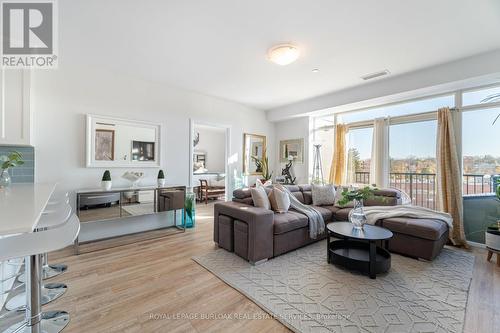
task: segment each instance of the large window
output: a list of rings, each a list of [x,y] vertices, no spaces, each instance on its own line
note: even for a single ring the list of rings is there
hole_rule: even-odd
[[[347,159],[348,181],[350,183],[355,183],[370,184],[370,166],[372,145],[373,129],[372,127],[368,128],[350,129],[347,136]]]
[[[500,140],[500,118],[493,124],[496,118],[500,113],[500,108],[491,108],[489,109],[479,109],[471,111],[463,112],[462,119],[462,145],[463,167],[463,191],[464,195],[481,194],[494,192],[496,182],[500,177]]]
[[[435,208],[436,157],[436,143],[437,121],[434,120],[430,121],[424,121],[391,125],[389,137],[390,161],[390,186],[397,188],[403,191],[412,199],[412,203],[418,205],[431,208]]]

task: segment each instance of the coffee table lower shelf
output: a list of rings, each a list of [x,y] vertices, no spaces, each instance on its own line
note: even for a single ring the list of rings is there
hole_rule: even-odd
[[[373,268],[375,272],[370,272],[370,243],[348,239],[346,240],[338,240],[330,242],[328,254],[328,262],[337,265],[369,275],[372,277],[376,274],[387,272],[390,268],[391,264],[391,256],[388,251],[377,245]]]

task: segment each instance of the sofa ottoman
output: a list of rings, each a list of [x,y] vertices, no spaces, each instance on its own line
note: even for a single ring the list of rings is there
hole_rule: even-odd
[[[440,220],[430,219],[420,219],[400,217],[390,218],[378,222],[377,224],[392,231],[394,235],[389,241],[389,251],[415,258],[421,258],[427,260],[433,260],[440,252],[448,240],[448,225],[444,222]]]

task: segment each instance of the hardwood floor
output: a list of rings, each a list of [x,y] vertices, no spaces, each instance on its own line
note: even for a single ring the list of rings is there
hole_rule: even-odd
[[[151,240],[146,238],[158,235],[165,231],[155,231],[135,236],[129,236],[82,246],[82,252],[98,250],[74,256],[71,248],[50,254],[50,263],[63,262],[69,265],[69,271],[49,282],[65,282],[70,287],[64,296],[52,304],[45,306],[44,310],[60,309],[70,312],[71,320],[64,332],[250,332],[290,332],[282,324],[271,318],[253,320],[248,317],[267,316],[265,312],[252,302],[191,260],[192,256],[216,250],[212,240],[213,224],[212,218],[213,204],[197,206],[197,227],[184,233]],[[465,332],[500,332],[500,268],[493,262],[486,262],[486,250],[474,249],[476,260],[466,316]],[[108,249],[101,249],[105,246],[121,244],[131,238],[143,241]],[[221,318],[235,313],[241,314],[242,318]]]

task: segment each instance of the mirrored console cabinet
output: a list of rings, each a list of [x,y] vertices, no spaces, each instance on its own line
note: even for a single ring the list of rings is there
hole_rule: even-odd
[[[165,228],[176,228],[182,231],[185,231],[185,213],[184,206],[186,195],[186,186],[148,187],[113,188],[109,190],[99,189],[92,189],[80,190],[76,192],[77,206],[77,213],[81,224],[87,223],[111,221],[112,220],[125,219],[129,217],[156,214],[161,212],[174,211],[173,218],[173,223],[170,225],[166,224]],[[75,251],[78,255],[80,242],[77,237],[75,241]],[[177,221],[177,211],[182,210],[182,221]]]

